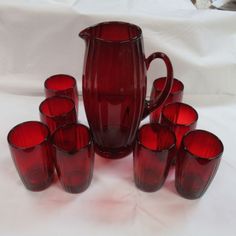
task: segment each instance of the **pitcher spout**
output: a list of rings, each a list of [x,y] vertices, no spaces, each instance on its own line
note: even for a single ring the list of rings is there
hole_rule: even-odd
[[[86,41],[90,38],[91,34],[91,27],[89,27],[83,30],[79,33],[79,37],[80,37]]]

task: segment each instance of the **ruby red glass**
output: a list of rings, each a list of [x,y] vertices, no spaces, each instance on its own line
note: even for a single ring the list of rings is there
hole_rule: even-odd
[[[66,124],[72,123],[76,123],[77,121],[77,117],[73,100],[69,98],[65,97],[58,97],[54,96],[56,97],[51,97],[46,99],[41,103],[39,107],[40,113],[40,118],[42,122],[46,124],[49,128],[51,133],[55,131],[57,128]]]
[[[76,110],[78,113],[78,93],[77,86],[75,78],[69,75],[63,74],[58,74],[50,77],[44,82],[44,87],[46,98],[54,96],[66,96],[70,98],[74,101]]]
[[[32,191],[38,191],[43,190],[49,186],[53,180],[54,170],[53,160],[52,149],[51,145],[49,141],[50,133],[47,126],[37,121],[29,121],[17,125],[9,132],[8,137],[8,141],[11,154],[17,170],[22,181],[26,188]]]
[[[150,122],[153,123],[159,123],[160,121],[161,109],[162,111],[163,106],[168,104],[171,103],[178,102],[182,102],[184,87],[183,83],[180,80],[174,79],[171,91],[167,99],[166,100],[159,108],[155,109],[155,111],[150,114]],[[160,95],[165,85],[166,79],[166,77],[163,77],[159,78],[154,81],[151,93],[151,100],[153,100]]]
[[[55,149],[56,163],[56,167],[59,179],[65,191],[72,193],[78,193],[86,190],[88,187],[90,185],[93,173],[94,157],[94,153],[92,141],[90,133],[88,128],[81,124],[69,124],[64,126],[57,129],[54,133],[52,137],[52,142]]]
[[[176,148],[179,149],[182,138],[187,132],[196,128],[198,118],[198,114],[196,110],[191,106],[187,104],[178,102],[176,103],[172,103],[165,106],[164,107],[162,111],[161,120],[161,124],[169,126],[171,130],[175,133],[176,137]]]
[[[213,134],[207,131],[201,130],[194,130],[185,135],[183,139],[176,163],[176,175],[175,182],[176,188],[179,194],[184,197],[190,199],[194,199],[199,198],[205,193],[212,181],[217,171],[223,152],[223,145],[219,138]]]
[[[137,140],[134,152],[134,178],[136,186],[140,189],[144,191],[151,192],[155,191],[161,188],[167,176],[173,159],[175,155],[175,135],[167,126],[163,126],[159,124],[155,123],[156,124],[147,124],[141,127],[137,135]]]
[[[173,79],[173,72],[171,63],[168,57],[163,53],[157,52],[152,54],[146,59],[144,53],[142,31],[138,26],[123,22],[105,22],[85,29],[78,35],[86,41],[86,49],[83,76],[83,94],[85,109],[89,124],[93,135],[96,151],[101,156],[112,159],[124,157],[132,151],[136,133],[141,120],[147,116],[152,111],[164,102],[170,91]],[[157,58],[164,60],[167,68],[167,79],[162,92],[158,98],[151,102],[146,100],[146,73],[152,60]]]

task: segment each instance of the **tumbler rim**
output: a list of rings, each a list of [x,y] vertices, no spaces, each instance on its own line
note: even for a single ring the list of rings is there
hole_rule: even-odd
[[[143,146],[141,147],[151,152],[159,153],[164,151],[168,151],[175,147],[176,145],[176,137],[173,131],[166,125],[164,125],[156,123],[149,123],[142,125],[138,130],[137,135],[137,139],[136,137],[138,145]],[[151,149],[146,146],[141,142],[139,136],[140,138],[140,133],[141,129],[142,129],[147,126],[158,126],[162,128],[166,128],[166,130],[168,130],[173,137],[173,141],[174,141],[169,147],[161,149],[162,150]]]
[[[45,88],[48,90],[57,92],[55,91],[67,91],[73,89],[76,85],[76,80],[73,76],[66,74],[60,73],[62,74],[58,74],[52,75],[45,80],[44,83],[44,88]],[[65,89],[58,90],[58,89],[49,88],[47,84],[48,82],[49,81],[56,78],[58,76],[64,76],[68,79],[71,79],[73,83],[72,85],[73,86]]]
[[[92,145],[93,141],[92,136],[90,129],[86,125],[79,123],[70,123],[59,127],[53,132],[51,136],[51,140],[52,146],[64,153],[69,154],[76,153],[81,151]],[[85,128],[89,135],[89,139],[87,144],[82,147],[78,149],[73,150],[73,152],[69,151],[67,151],[56,144],[55,145],[54,138],[55,134],[61,129],[63,129],[67,127],[70,127],[68,126],[73,126],[78,127],[80,126]]]
[[[194,124],[196,124],[196,121],[197,123],[199,117],[198,113],[194,107],[186,103],[180,102],[173,102],[175,103],[170,103],[165,105],[162,110],[161,115],[161,117],[165,117],[163,118],[168,121],[170,123],[176,126],[186,127],[190,126]],[[164,112],[166,108],[167,107],[172,105],[176,105],[174,104],[179,104],[185,106],[189,108],[195,113],[196,117],[191,123],[185,124],[181,124],[175,123],[169,119],[169,118],[164,115]]]
[[[45,124],[39,121],[31,120],[32,121],[28,121],[22,122],[16,125],[12,128],[11,129],[8,134],[7,137],[8,144],[12,147],[16,148],[14,149],[25,150],[29,149],[39,146],[45,142],[49,140],[50,136],[50,132],[48,126]],[[44,136],[46,137],[40,142],[34,145],[25,147],[21,147],[17,145],[15,145],[12,141],[10,135],[11,137],[11,135],[15,130],[17,128],[20,126],[27,124],[28,123],[36,123],[42,126],[42,127],[46,129],[47,133],[48,134]]]
[[[173,78],[173,84],[174,82],[175,81],[180,84],[181,89],[177,91],[173,92],[171,92],[169,93],[175,95],[181,93],[184,89],[184,84],[179,79],[175,78]],[[155,87],[155,85],[157,82],[158,81],[168,78],[164,76],[162,77],[156,78],[153,83],[153,88],[157,91],[162,91],[162,89],[160,90]]]
[[[182,143],[184,151],[188,152],[191,156],[192,158],[204,160],[212,160],[217,159],[221,157],[224,151],[224,147],[223,143],[218,136],[217,136],[213,133],[209,131],[201,129],[196,129],[188,132],[184,135],[182,139]],[[185,143],[185,140],[190,134],[197,132],[205,133],[211,136],[216,139],[220,146],[221,151],[216,155],[211,157],[205,157],[195,154],[189,150],[189,149]]]
[[[73,99],[69,98],[71,97],[63,96],[53,96],[51,97],[46,98],[40,103],[39,108],[40,114],[42,115],[50,118],[61,117],[67,116],[67,114],[73,112],[74,109],[76,111],[75,107],[75,103],[74,103]],[[43,112],[42,109],[43,104],[49,100],[56,99],[54,98],[68,100],[73,103],[73,105],[71,109],[69,110],[68,111],[68,112],[60,114],[61,115],[49,115]]]

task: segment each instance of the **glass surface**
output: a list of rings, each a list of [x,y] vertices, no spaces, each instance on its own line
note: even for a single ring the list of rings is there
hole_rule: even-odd
[[[56,167],[59,179],[65,191],[72,193],[78,193],[86,190],[90,184],[92,179],[94,160],[94,153],[91,136],[88,128],[81,124],[70,124],[57,129],[54,133],[52,137],[53,147],[54,145],[55,153]]]
[[[80,32],[80,37],[84,39],[86,43],[83,77],[83,94],[85,109],[88,120],[93,136],[95,144],[96,152],[103,157],[114,159],[124,157],[132,151],[136,133],[141,120],[148,115],[156,108],[162,104],[169,93],[172,85],[173,73],[171,63],[167,56],[162,53],[153,53],[145,60],[143,45],[142,32],[138,26],[123,22],[106,22],[88,28]],[[167,81],[162,93],[159,98],[152,102],[145,100],[146,96],[146,72],[151,62],[154,58],[159,58],[163,59],[167,67]]]
[[[176,175],[175,182],[176,188],[180,195],[186,198],[190,199],[194,199],[199,198],[205,193],[212,181],[217,171],[223,152],[223,145],[219,138],[213,134],[207,131],[201,130],[194,130],[185,135],[183,139],[181,147],[179,151],[178,156],[176,163]]]
[[[173,159],[175,155],[175,136],[173,132],[167,127],[159,124],[146,124],[139,129],[137,136],[137,140],[136,145],[134,151],[134,178],[136,186],[140,189],[144,191],[151,192],[155,191],[161,188],[167,176]]]
[[[54,96],[56,97],[51,97],[44,100],[39,106],[40,116],[41,121],[46,124],[49,128],[50,132],[53,133],[57,128],[66,124],[72,123],[76,123],[77,121],[77,117],[73,100],[69,98],[65,97],[58,97]]]
[[[150,122],[153,123],[159,123],[160,121],[160,117],[163,106],[164,106],[171,103],[178,102],[182,102],[184,87],[183,83],[180,80],[174,79],[170,94],[169,95],[165,102],[158,108],[153,111],[150,115]],[[165,85],[166,79],[166,77],[163,77],[156,79],[153,84],[151,94],[151,101],[158,97],[161,93]]]
[[[56,74],[58,75],[54,75],[45,80],[44,85],[44,87],[46,98],[56,96],[65,96],[70,98],[74,101],[76,110],[78,115],[78,93],[77,86],[75,78],[69,75],[63,74]]]
[[[176,137],[176,145],[177,149],[179,149],[182,138],[187,132],[196,128],[198,118],[198,114],[196,110],[188,104],[182,103],[176,102],[178,103],[172,103],[165,106],[164,107],[162,111],[161,120],[161,124],[169,126],[171,130],[175,133]]]
[[[48,138],[50,134],[47,126],[37,121],[29,121],[20,124],[16,126],[9,132],[8,137],[8,141],[11,154],[17,170],[22,181],[26,188],[33,191],[39,191],[44,189],[48,187],[51,183],[53,179],[54,170],[52,148]]]

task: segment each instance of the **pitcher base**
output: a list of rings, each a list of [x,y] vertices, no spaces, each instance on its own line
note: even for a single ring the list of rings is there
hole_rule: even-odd
[[[95,152],[100,156],[104,158],[111,159],[118,159],[123,158],[129,155],[132,151],[132,146],[129,147],[124,149],[113,149],[111,150],[103,149],[99,147],[95,146]]]

